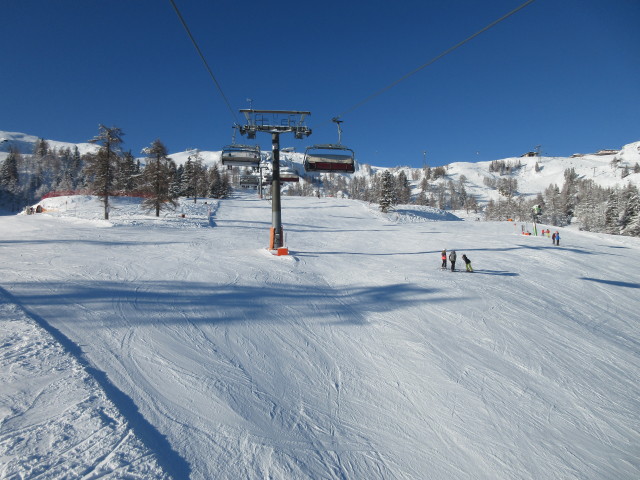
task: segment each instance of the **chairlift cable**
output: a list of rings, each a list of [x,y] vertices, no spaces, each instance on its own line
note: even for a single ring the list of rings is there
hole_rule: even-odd
[[[235,122],[238,123],[238,119],[225,94],[216,78],[191,32],[185,20],[181,14],[174,0],[170,0],[171,3],[178,17],[197,51],[205,66],[214,83],[225,102]]]
[[[339,118],[348,113],[350,113],[388,90],[394,87],[411,76],[434,63],[448,54],[467,43],[473,39],[524,8],[534,2],[536,0],[527,0],[523,4],[489,24],[474,34],[462,41],[446,50],[429,61],[403,76],[397,80],[385,87],[367,97],[363,100],[346,110],[334,118]]]

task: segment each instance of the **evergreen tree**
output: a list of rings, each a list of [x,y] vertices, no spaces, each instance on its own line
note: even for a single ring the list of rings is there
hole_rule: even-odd
[[[20,186],[18,170],[18,164],[21,156],[15,148],[10,147],[9,154],[0,167],[0,206],[7,206],[11,211],[15,211],[21,208],[20,204]]]
[[[566,219],[566,223],[570,223],[571,218],[573,217],[575,208],[577,203],[577,196],[578,190],[577,183],[578,177],[574,168],[569,168],[564,171],[564,177],[565,181],[562,188],[560,198],[560,202],[562,213]]]
[[[83,171],[83,161],[77,146],[75,146],[72,152],[71,160],[70,162],[69,173],[72,180],[72,189],[82,188],[86,187],[86,180]]]
[[[131,151],[127,151],[123,156],[118,166],[114,188],[119,194],[126,195],[135,192],[138,186],[140,173],[139,168],[139,164],[134,157]]]
[[[621,190],[618,196],[618,208],[619,212],[618,219],[618,226],[620,233],[625,234],[629,226],[633,221],[638,212],[638,190],[633,184],[629,183],[625,188]]]
[[[385,170],[382,175],[381,180],[381,187],[379,200],[380,210],[384,213],[388,212],[397,201],[395,193],[395,184],[393,176],[389,170]]]
[[[401,170],[396,179],[396,197],[399,204],[409,204],[411,200],[411,190],[409,182],[405,172]]]
[[[604,217],[604,228],[606,233],[615,234],[619,234],[620,232],[618,221],[619,211],[618,196],[618,192],[614,190],[609,195],[606,205],[605,213]]]
[[[217,164],[214,164],[209,172],[209,196],[217,199],[222,198],[223,192],[222,182],[222,178]]]
[[[552,225],[565,226],[564,219],[565,218],[560,199],[560,190],[557,185],[553,184],[544,191],[544,199],[545,209],[543,212],[542,217],[543,223],[547,223]]]
[[[628,202],[629,218],[621,233],[629,236],[640,237],[640,194],[637,187],[634,187]]]
[[[49,148],[49,143],[44,139],[40,138],[35,142],[34,146],[33,153],[36,157],[43,158],[50,154]]]
[[[193,197],[195,204],[198,196],[205,196],[207,193],[208,182],[206,180],[206,169],[203,167],[202,158],[197,150],[195,154],[188,157],[187,162],[185,162],[182,177],[182,190],[184,195],[188,197]]]
[[[623,178],[623,179],[630,175],[630,171],[628,166],[625,165],[622,170],[621,174],[621,178]]]
[[[224,173],[221,173],[221,198],[226,198],[230,196],[232,188],[231,187],[231,183],[228,175],[226,172],[222,172]]]
[[[175,209],[177,203],[172,196],[170,186],[173,178],[171,165],[173,162],[168,157],[166,146],[158,139],[142,151],[147,155],[148,161],[143,173],[145,190],[150,196],[143,201],[142,206],[149,211],[155,209],[155,215],[159,218],[160,212],[163,208],[170,207]]]
[[[106,127],[103,125],[99,125],[99,134],[88,142],[101,145],[97,153],[87,156],[85,170],[92,179],[92,191],[103,201],[104,207],[104,218],[109,219],[109,198],[112,193],[113,187],[116,180],[116,175],[120,161],[120,156],[123,132],[119,127]]]
[[[425,191],[423,190],[421,190],[417,196],[416,200],[416,204],[419,205],[424,206],[428,205],[428,202]]]
[[[182,165],[178,167],[176,165],[173,161],[170,166],[171,170],[171,175],[170,192],[171,198],[176,199],[180,196],[181,192],[181,181],[180,183],[182,169]]]
[[[19,153],[12,147],[10,147],[9,154],[0,168],[0,185],[9,190],[15,191],[19,184],[18,165]]]

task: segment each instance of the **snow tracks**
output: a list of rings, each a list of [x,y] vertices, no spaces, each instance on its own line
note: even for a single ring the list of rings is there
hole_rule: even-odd
[[[62,478],[171,478],[164,471],[155,455],[134,433],[129,423],[84,366],[48,332],[46,331],[0,288],[0,477],[53,479]]]

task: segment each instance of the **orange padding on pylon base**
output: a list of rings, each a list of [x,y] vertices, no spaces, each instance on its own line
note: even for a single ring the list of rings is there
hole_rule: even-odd
[[[270,229],[270,233],[269,250],[274,250],[275,234],[275,228],[271,227]]]
[[[278,256],[287,255],[289,254],[288,248],[286,247],[281,247],[277,249],[277,254]]]

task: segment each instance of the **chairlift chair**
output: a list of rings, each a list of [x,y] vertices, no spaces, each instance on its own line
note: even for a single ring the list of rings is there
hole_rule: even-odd
[[[294,170],[289,167],[281,167],[279,172],[280,174],[280,181],[283,182],[299,182],[299,176]]]
[[[337,125],[338,133],[338,144],[322,144],[311,146],[306,148],[304,158],[304,165],[305,171],[310,172],[330,173],[335,172],[354,173],[355,169],[354,154],[353,150],[342,145],[341,143],[342,129],[340,125],[343,121],[336,117],[331,120]]]
[[[234,166],[256,167],[259,166],[261,160],[260,147],[247,145],[232,144],[223,147],[221,155],[221,161],[223,165]]]
[[[330,173],[335,172],[354,173],[355,169],[354,154],[353,150],[340,144],[321,144],[312,146],[306,148],[304,158],[304,165],[305,171],[310,172]]]

